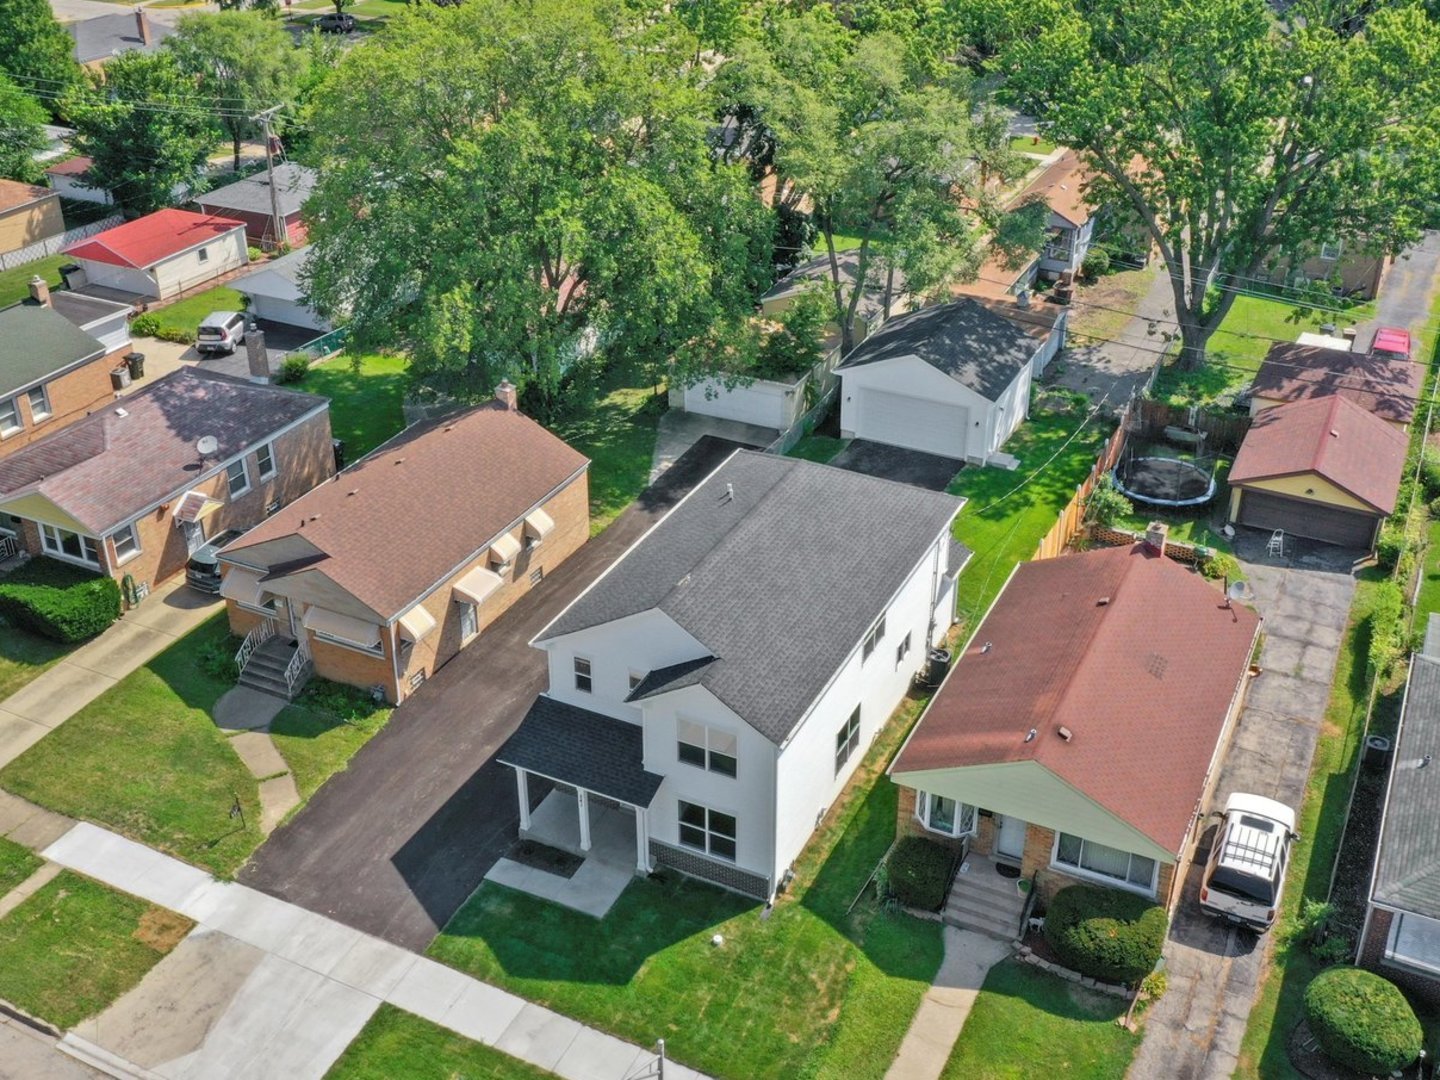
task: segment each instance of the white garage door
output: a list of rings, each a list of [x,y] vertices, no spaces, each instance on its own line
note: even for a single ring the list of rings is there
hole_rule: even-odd
[[[866,388],[862,393],[856,434],[862,438],[953,458],[965,458],[965,439],[969,424],[968,409],[960,405],[944,403]]]
[[[249,311],[258,318],[294,326],[321,331],[328,329],[315,313],[303,304],[281,300],[272,297],[254,296],[251,300]]]

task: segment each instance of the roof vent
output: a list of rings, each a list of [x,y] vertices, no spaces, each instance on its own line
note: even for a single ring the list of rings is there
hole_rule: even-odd
[[[725,486],[725,491],[722,497],[722,501],[733,501],[735,497],[734,484],[727,482]]]
[[[1034,740],[1038,733],[1038,729],[1032,727],[1027,733],[1025,737],[1024,742],[1028,744]]]
[[[993,647],[993,643],[987,640],[983,645],[981,649],[981,653],[988,653]]]
[[[320,514],[317,513],[310,516],[308,520],[311,524],[312,523],[319,520]]]
[[[1108,606],[1111,600],[1110,596],[1103,596],[1096,601],[1096,607],[1103,607]]]
[[[1433,757],[1429,754],[1426,754],[1420,758],[1417,764],[1417,769],[1425,769],[1430,763]]]
[[[117,407],[114,411],[115,416],[123,418],[129,415],[127,410],[122,407]]]
[[[393,461],[395,465],[402,465],[405,459],[403,458],[397,458]]]
[[[1073,732],[1066,726],[1062,725],[1057,728],[1060,737],[1067,743],[1071,741],[1073,737]]]
[[[1340,433],[1335,429],[1331,429],[1329,433],[1331,437],[1338,438]]]
[[[347,496],[354,496],[358,494],[358,489],[352,489],[347,492]]]

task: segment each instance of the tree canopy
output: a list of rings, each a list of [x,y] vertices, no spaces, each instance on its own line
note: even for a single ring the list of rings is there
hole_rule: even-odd
[[[81,69],[74,57],[74,41],[54,16],[48,0],[0,0],[0,70],[11,76],[22,89],[52,103],[52,112],[58,112],[53,106],[63,95],[81,84]]]
[[[1000,50],[995,62],[1018,106],[1037,115],[1048,138],[1079,149],[1098,175],[1097,199],[1119,203],[1144,224],[1172,279],[1185,365],[1199,365],[1209,340],[1242,289],[1268,267],[1296,263],[1328,241],[1343,240],[1351,250],[1394,252],[1417,239],[1440,194],[1440,111],[1436,110],[1440,30],[1420,8],[1406,3],[1358,4],[1343,0],[1299,0],[1279,23],[1264,0],[1197,0],[1181,5],[1116,0],[960,0],[956,16],[965,27],[984,26]]]
[[[768,281],[771,219],[742,169],[715,161],[707,141],[710,108],[696,81],[695,39],[673,18],[634,22],[625,6],[596,0],[537,0],[523,7],[499,0],[472,0],[457,8],[421,7],[393,20],[384,34],[348,54],[317,95],[312,150],[322,174],[306,210],[314,247],[308,290],[321,311],[350,313],[352,335],[362,346],[408,346],[418,377],[463,393],[486,394],[502,377],[516,380],[542,408],[591,352],[639,363],[658,375],[678,348],[725,314],[748,309]]]
[[[35,155],[45,148],[47,140],[42,127],[49,119],[49,113],[32,97],[23,91],[7,76],[0,71],[0,176],[34,184],[42,178],[44,166],[35,160]]]

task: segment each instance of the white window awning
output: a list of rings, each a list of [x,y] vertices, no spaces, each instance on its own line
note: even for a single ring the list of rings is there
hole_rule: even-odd
[[[453,592],[465,602],[479,605],[503,585],[503,579],[497,574],[483,567],[478,567],[468,572],[453,585]]]
[[[377,649],[381,642],[381,626],[366,621],[311,606],[305,613],[301,621],[304,627],[317,633],[368,649]]]
[[[490,560],[497,564],[502,565],[510,563],[521,550],[521,546],[519,540],[507,533],[496,540],[490,547]]]
[[[191,491],[182,496],[175,506],[172,516],[177,525],[194,523],[202,521],[220,510],[224,504],[198,491]]]
[[[422,640],[436,628],[437,622],[433,615],[422,605],[417,604],[401,616],[399,620],[402,639],[414,643]]]
[[[524,519],[524,530],[526,535],[542,541],[555,527],[553,519],[542,509],[536,509]]]
[[[224,573],[219,590],[221,596],[244,606],[257,608],[266,606],[266,591],[260,581],[261,573],[232,565]]]

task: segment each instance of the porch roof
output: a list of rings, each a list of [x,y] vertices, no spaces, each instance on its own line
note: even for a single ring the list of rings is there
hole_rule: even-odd
[[[537,698],[518,729],[502,747],[496,758],[503,764],[530,772],[638,807],[648,807],[664,778],[643,769],[643,729],[637,725],[542,696]]]

